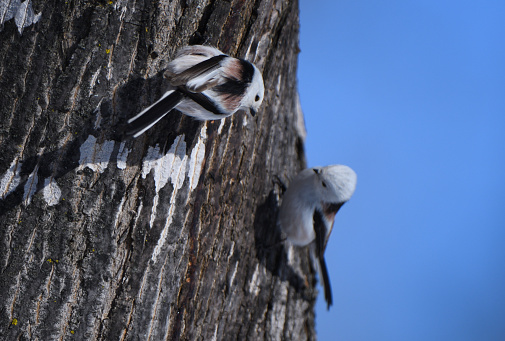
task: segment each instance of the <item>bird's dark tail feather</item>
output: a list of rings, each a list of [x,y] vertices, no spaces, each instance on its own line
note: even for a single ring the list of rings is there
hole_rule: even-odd
[[[184,96],[181,92],[175,90],[165,95],[152,105],[144,110],[136,116],[128,120],[127,135],[132,135],[136,138],[150,128],[173,109],[174,109]]]
[[[319,258],[319,263],[321,272],[322,282],[324,289],[325,299],[327,303],[327,308],[329,311],[329,307],[333,304],[332,299],[332,294],[330,282],[328,273],[324,257],[321,253],[318,258]]]

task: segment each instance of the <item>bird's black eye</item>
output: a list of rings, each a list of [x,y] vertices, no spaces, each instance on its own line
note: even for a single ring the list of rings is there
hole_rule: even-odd
[[[260,96],[258,95],[256,95],[255,100],[256,102],[260,100]]]
[[[322,185],[325,189],[327,187],[326,183],[323,181],[322,180]]]
[[[319,169],[314,168],[313,171],[317,174],[319,174]]]

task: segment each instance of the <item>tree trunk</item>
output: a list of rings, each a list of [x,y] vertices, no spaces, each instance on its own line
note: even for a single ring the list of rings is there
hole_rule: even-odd
[[[299,21],[297,0],[247,0],[99,1],[0,1],[0,121],[0,334],[4,340],[140,340],[314,339],[314,274],[306,249],[284,246],[275,222],[283,185],[305,165],[303,117],[299,106],[296,85]],[[266,91],[264,103],[255,118],[242,111],[220,121],[199,122],[174,111],[138,139],[124,139],[121,133],[124,122],[160,97],[166,85],[161,73],[178,48],[188,44],[208,44],[229,54],[253,61],[263,73]]]

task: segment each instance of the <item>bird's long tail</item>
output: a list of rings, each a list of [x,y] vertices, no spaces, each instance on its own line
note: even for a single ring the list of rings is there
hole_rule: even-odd
[[[324,257],[322,254],[318,257],[319,261],[319,265],[322,279],[322,283],[324,288],[325,299],[327,303],[327,308],[329,311],[329,308],[332,304],[332,294],[330,282],[328,273]]]
[[[127,134],[131,135],[135,138],[139,136],[154,125],[173,109],[177,106],[184,96],[185,95],[177,90],[172,90],[166,92],[158,101],[144,110],[134,117],[128,120]]]

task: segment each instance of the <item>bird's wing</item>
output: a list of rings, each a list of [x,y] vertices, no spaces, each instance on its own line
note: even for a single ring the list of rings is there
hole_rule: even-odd
[[[320,273],[322,278],[322,282],[324,289],[325,299],[327,303],[327,310],[332,304],[332,294],[330,282],[324,256],[324,253],[326,245],[326,234],[327,229],[326,224],[324,220],[323,215],[318,209],[314,209],[313,220],[315,234],[316,252],[316,256],[319,262]]]
[[[218,116],[215,118],[220,118],[228,116],[232,113],[230,112],[226,112],[216,104],[216,102],[212,100],[204,93],[197,92],[193,92],[189,91],[182,87],[177,90],[182,93],[187,97],[199,105],[206,110]]]
[[[175,86],[183,86],[191,92],[202,92],[216,85],[219,81],[221,71],[220,69],[222,60],[229,56],[223,54],[205,60],[179,73],[167,71],[165,75],[171,84]]]
[[[333,227],[334,223],[335,216],[338,212],[345,202],[343,203],[323,203],[323,211],[327,221],[331,222],[330,226],[329,227],[329,231],[326,231],[326,236],[323,251],[324,251]]]
[[[185,95],[177,90],[170,90],[165,93],[164,96],[152,105],[144,110],[134,117],[128,120],[128,127],[127,134],[137,137],[154,125],[156,123],[175,107],[182,99]]]

